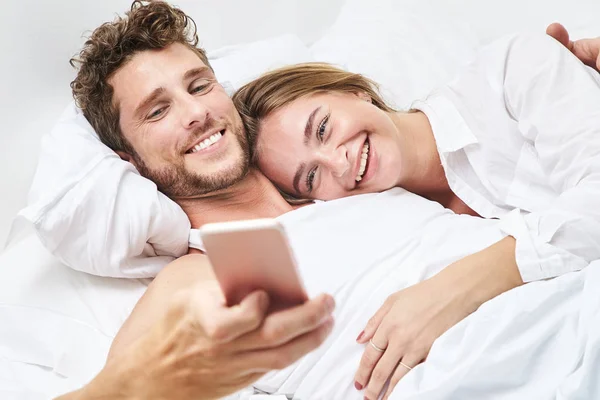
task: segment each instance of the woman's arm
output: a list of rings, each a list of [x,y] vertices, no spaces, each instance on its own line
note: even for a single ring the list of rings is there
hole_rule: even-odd
[[[373,340],[374,345],[367,345],[356,377],[356,388],[366,387],[366,398],[375,399],[391,374],[387,396],[402,376],[425,359],[434,341],[448,329],[463,319],[486,301],[525,282],[553,277],[584,268],[592,261],[600,258],[600,75],[589,69],[557,42],[544,35],[529,35],[501,41],[487,47],[476,67],[481,68],[482,74],[505,99],[505,107],[516,121],[525,139],[531,143],[550,184],[557,193],[556,200],[547,206],[524,216],[516,210],[502,220],[501,227],[509,236],[486,249],[458,261],[428,280],[394,294],[370,321],[358,342],[363,343]]]
[[[516,36],[508,45],[506,59],[501,68],[490,67],[492,79],[499,83],[498,90],[502,90],[507,110],[516,121],[524,138],[533,145],[535,155],[550,185],[558,195],[553,202],[526,215],[514,212],[502,219],[502,230],[516,238],[516,259],[524,282],[549,278],[584,268],[591,262],[600,258],[600,75],[585,66],[574,56],[556,41],[546,35]],[[489,51],[498,50],[491,46]]]
[[[358,343],[367,344],[357,372],[355,376],[355,385],[358,390],[365,388],[365,399],[377,399],[387,380],[391,377],[384,399],[389,396],[398,382],[409,370],[425,360],[434,341],[446,331],[469,315],[485,302],[511,289],[523,284],[515,259],[515,239],[509,236],[481,251],[466,257],[452,264],[434,276],[418,284],[393,294],[370,320],[357,340]],[[386,351],[379,351],[368,343],[371,339],[377,347]]]

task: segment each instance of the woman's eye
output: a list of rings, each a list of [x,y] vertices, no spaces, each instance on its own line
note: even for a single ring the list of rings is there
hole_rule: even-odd
[[[306,183],[307,189],[309,193],[313,190],[313,184],[316,173],[317,168],[316,167],[309,171],[306,178]]]
[[[317,132],[318,137],[320,141],[323,141],[324,140],[324,136],[326,129],[328,121],[330,114],[328,114],[321,122],[318,127]]]

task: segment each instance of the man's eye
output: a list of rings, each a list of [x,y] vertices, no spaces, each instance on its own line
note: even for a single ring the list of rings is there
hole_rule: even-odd
[[[164,111],[165,108],[164,107],[162,108],[157,109],[150,114],[148,115],[148,119],[152,119],[157,117],[161,115]]]
[[[193,88],[193,89],[189,92],[193,94],[202,92],[206,90],[210,85],[211,84],[203,84],[205,85],[200,85]]]

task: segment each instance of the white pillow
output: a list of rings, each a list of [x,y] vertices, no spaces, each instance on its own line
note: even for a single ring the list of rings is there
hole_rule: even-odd
[[[49,399],[82,386],[94,377],[104,365],[112,340],[148,286],[148,280],[105,278],[75,271],[61,264],[47,252],[34,235],[29,235],[0,254],[0,399]]]
[[[360,0],[349,0],[344,6],[338,18],[329,31],[310,47],[315,59],[339,65],[351,71],[361,73],[381,84],[382,94],[393,105],[400,108],[406,108],[415,100],[426,95],[433,89],[447,82],[457,73],[460,66],[467,63],[474,55],[478,43],[466,25],[455,23],[447,19],[442,9],[433,6],[432,2],[401,0],[381,0],[373,2],[367,2]]]
[[[31,223],[44,246],[63,263],[75,269],[101,276],[139,278],[155,276],[165,264],[187,252],[190,223],[182,208],[158,191],[155,184],[139,175],[133,165],[120,159],[117,154],[100,142],[92,128],[80,111],[72,103],[51,132],[43,136],[38,165],[28,199],[28,205],[18,215]],[[268,69],[291,63],[311,61],[308,50],[295,35],[285,36],[221,50],[209,56],[219,80],[228,82],[235,88]]]

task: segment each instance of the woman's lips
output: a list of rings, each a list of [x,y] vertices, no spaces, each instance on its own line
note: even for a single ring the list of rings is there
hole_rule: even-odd
[[[360,182],[357,182],[358,186],[364,185],[364,183],[369,181],[373,176],[375,172],[377,164],[377,154],[375,150],[375,146],[368,135],[366,142],[369,144],[368,156],[366,166]]]

